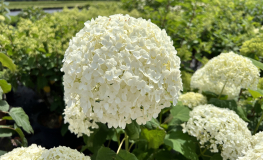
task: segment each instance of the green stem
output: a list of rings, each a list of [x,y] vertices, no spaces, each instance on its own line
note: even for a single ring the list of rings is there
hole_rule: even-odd
[[[205,155],[203,154],[207,151],[208,147],[206,147],[198,156],[198,157],[203,156]],[[200,150],[201,152],[201,147]]]
[[[126,138],[127,137],[124,137],[121,142],[118,148],[117,153],[118,154],[124,141]]]
[[[116,135],[117,137],[118,145],[120,145],[120,137],[117,131],[117,129],[115,129]]]
[[[159,123],[162,124],[162,115],[163,113],[161,111],[159,118]]]
[[[130,146],[128,151],[130,152],[130,151],[132,147],[135,143],[132,143]]]
[[[125,150],[128,151],[129,151],[129,141],[128,136],[125,131]]]
[[[221,96],[226,85],[227,81],[228,80],[226,80],[223,87],[222,88],[222,89],[218,98],[219,100]]]
[[[256,134],[257,130],[258,130],[259,126],[263,119],[263,114],[262,114],[258,123],[254,131],[253,135]]]

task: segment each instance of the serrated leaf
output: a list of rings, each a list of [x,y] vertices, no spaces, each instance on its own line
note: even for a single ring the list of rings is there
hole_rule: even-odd
[[[196,144],[193,140],[193,138],[186,134],[185,134],[181,131],[175,131],[177,132],[172,132],[168,134],[167,135],[164,141],[164,143],[168,146],[172,147],[174,150],[179,152],[187,158],[193,160],[198,160],[198,157],[196,153],[196,147],[195,149]]]
[[[15,124],[14,127],[15,130],[19,135],[21,139],[21,142],[23,147],[27,147],[28,145],[27,139],[25,137],[21,129]]]
[[[134,140],[138,139],[140,134],[140,127],[136,122],[134,119],[132,122],[133,123],[127,124],[125,129],[126,133],[129,137],[129,139]]]
[[[245,121],[250,122],[250,121],[247,117],[245,113],[245,112],[241,106],[238,106],[237,109],[237,113],[240,117],[241,118]]]
[[[2,100],[0,100],[0,110],[6,112],[9,110],[9,105],[6,101]]]
[[[125,150],[120,150],[116,157],[116,160],[138,160],[136,156],[133,154]]]
[[[263,95],[263,91],[259,89],[255,90],[248,89],[249,92],[253,97],[254,98],[262,97]]]
[[[16,107],[18,108],[12,108],[9,113],[10,115],[14,120],[18,126],[23,128],[26,132],[30,134],[30,133],[34,133],[34,132],[30,124],[29,119],[29,118],[21,107]]]
[[[12,87],[11,88],[11,84],[7,83],[7,81],[3,79],[0,79],[0,87],[2,88],[3,92],[3,93],[7,93],[11,91]]]
[[[251,60],[254,65],[262,70],[263,70],[263,63],[260,62],[254,59],[247,57],[245,57]]]
[[[111,160],[115,159],[116,155],[116,153],[109,148],[105,147],[101,147],[98,151],[97,153],[96,160]]]
[[[160,145],[164,143],[163,142],[165,137],[166,132],[162,129],[158,128],[154,130],[149,130],[146,128],[142,127],[141,130],[141,134],[142,138],[146,139],[148,142],[148,148],[152,148],[156,149],[159,148]]]
[[[12,129],[4,128],[7,126],[0,125],[0,137],[11,137],[13,132],[12,133]]]
[[[216,98],[211,98],[208,102],[208,104],[212,104],[218,107],[223,108],[228,108],[232,110],[236,110],[237,106],[236,101],[234,100],[220,100]]]
[[[174,119],[178,119],[182,121],[188,121],[189,117],[190,119],[189,115],[190,109],[182,104],[183,103],[179,101],[176,106],[173,106],[171,110],[171,114],[172,114]]]
[[[11,59],[6,55],[4,53],[0,53],[0,61],[2,64],[4,66],[8,68],[13,72],[16,70],[16,66],[13,62],[12,59]]]
[[[158,121],[154,118],[152,118],[151,121],[147,121],[145,125],[143,126],[150,130],[152,130],[160,127],[160,125]]]

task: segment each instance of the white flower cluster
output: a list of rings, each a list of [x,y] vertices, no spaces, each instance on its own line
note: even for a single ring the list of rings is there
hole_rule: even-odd
[[[182,83],[180,71],[180,58],[176,55],[177,53],[170,38],[167,34],[165,30],[161,30],[158,26],[141,18],[136,19],[127,15],[118,14],[107,17],[99,17],[85,23],[85,27],[76,34],[70,42],[63,61],[63,67],[61,70],[65,72],[63,79],[65,93],[64,94],[66,104],[65,115],[67,117],[78,117],[76,112],[72,113],[74,107],[80,106],[83,109],[78,109],[78,115],[86,116],[86,119],[95,122],[108,123],[109,127],[120,127],[125,128],[127,123],[131,123],[131,119],[136,120],[138,124],[144,124],[153,117],[157,117],[159,112],[164,108],[170,106],[170,100],[176,105],[179,94],[182,89]],[[74,131],[80,133],[89,133],[89,131],[82,129],[78,126]],[[79,121],[75,118],[75,123],[70,124],[70,128],[84,119],[82,117]],[[92,126],[84,122],[87,128]]]
[[[227,53],[222,53],[218,56],[211,59],[203,68],[198,70],[193,76],[191,80],[191,88],[197,88],[203,91],[211,91],[215,93],[220,94],[220,93],[224,85],[226,86],[222,92],[230,97],[235,97],[238,95],[241,88],[249,88],[256,89],[258,84],[259,76],[259,70],[249,59],[231,52]]]
[[[37,144],[32,144],[31,146],[27,147],[22,147],[13,149],[12,151],[5,154],[0,157],[0,160],[90,160],[90,158],[89,156],[85,156],[84,154],[79,152],[76,150],[65,147],[60,146],[56,148],[53,148],[48,150],[39,146],[35,145]]]
[[[224,83],[222,82],[217,82],[216,84],[211,81],[210,81],[209,77],[206,73],[204,66],[203,68],[199,69],[195,72],[191,78],[191,84],[190,84],[192,89],[198,88],[199,90],[199,92],[205,91],[209,91],[215,93],[219,95],[220,94],[222,89],[224,85]],[[228,95],[228,99],[233,99],[238,96],[239,92],[240,92],[240,88],[237,88],[229,85],[229,84],[227,85],[226,85],[222,93],[224,95]]]
[[[231,160],[235,160],[239,157],[243,156],[245,152],[251,149],[251,134],[247,127],[247,123],[242,120],[235,112],[225,108],[219,108],[209,104],[207,105],[201,105],[194,108],[190,113],[190,119],[186,123],[182,125],[183,129],[183,132],[187,132],[188,134],[193,136],[200,140],[200,144],[203,146],[209,147],[211,152],[217,152],[221,149],[221,155],[224,160],[230,159]]]
[[[38,146],[35,144],[30,145],[32,146],[26,147],[22,147],[13,149],[12,151],[5,154],[0,157],[0,160],[39,160],[39,159],[44,151],[45,151],[45,148],[40,147],[42,146]]]
[[[240,157],[239,156],[238,160],[263,160],[263,132],[260,132],[256,134],[257,135],[252,136],[252,142],[253,148],[247,151],[245,155],[246,156]]]
[[[85,156],[84,154],[77,151],[77,150],[62,146],[61,146],[47,150],[45,150],[42,154],[41,158],[38,160],[90,160],[90,158],[89,156]]]
[[[207,98],[201,94],[199,93],[191,92],[187,92],[187,93],[180,95],[179,99],[177,100],[180,101],[184,104],[183,105],[189,106],[187,107],[192,108],[193,108],[199,105],[207,104]]]

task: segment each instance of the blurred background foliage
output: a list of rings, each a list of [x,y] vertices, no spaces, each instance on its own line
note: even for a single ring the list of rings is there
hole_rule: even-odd
[[[84,22],[98,16],[107,16],[118,13],[123,14],[128,14],[134,17],[142,17],[151,21],[166,31],[173,41],[174,45],[182,62],[181,65],[182,76],[185,92],[190,90],[190,81],[192,73],[203,65],[211,58],[218,55],[223,52],[233,51],[256,59],[261,60],[263,41],[262,33],[263,5],[259,0],[234,0],[230,1],[226,0],[122,0],[119,2],[106,3],[102,2],[91,3],[80,8],[69,9],[65,8],[60,12],[56,12],[52,14],[45,13],[42,9],[32,7],[24,9],[18,16],[12,16],[8,18],[7,6],[1,5],[0,14],[4,19],[0,17],[0,51],[4,53],[13,59],[18,68],[16,74],[10,74],[9,70],[4,70],[0,75],[8,80],[15,89],[20,84],[30,88],[37,92],[51,110],[62,114],[64,108],[62,78],[63,75],[60,70],[64,53],[68,46],[69,41],[80,29],[84,27]]]

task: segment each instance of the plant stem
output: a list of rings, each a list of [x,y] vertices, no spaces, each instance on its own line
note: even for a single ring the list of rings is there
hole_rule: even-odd
[[[240,100],[240,96],[241,96],[243,90],[242,89],[241,87],[240,92],[238,98],[238,102]]]
[[[120,144],[120,138],[118,134],[117,129],[115,129],[116,134],[118,143],[119,146]]]
[[[257,130],[258,130],[259,126],[263,119],[263,114],[262,114],[258,123],[254,131],[253,135],[256,134]]]
[[[198,156],[198,157],[203,156],[204,156],[204,154],[208,148],[207,146]],[[201,147],[200,150],[201,152]]]
[[[126,138],[127,137],[124,137],[121,142],[118,148],[117,153],[118,154],[124,141]]]
[[[164,113],[160,112],[159,123],[162,124],[162,114]]]
[[[130,146],[128,151],[130,152],[130,150],[135,143],[132,143]]]
[[[128,136],[125,131],[125,150],[128,151],[129,151],[129,141]]]
[[[226,80],[223,87],[222,88],[222,89],[219,96],[218,97],[219,100],[221,96],[226,85],[227,81],[228,80]]]

